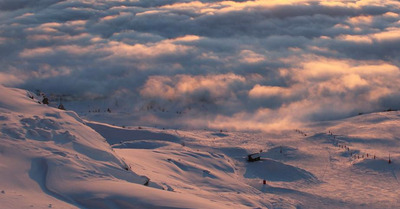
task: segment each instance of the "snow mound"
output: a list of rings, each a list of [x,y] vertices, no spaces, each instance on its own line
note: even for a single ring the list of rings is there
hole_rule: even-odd
[[[264,179],[268,181],[281,181],[290,182],[302,180],[316,180],[316,177],[311,173],[303,169],[293,166],[276,161],[268,159],[262,159],[262,160],[250,163],[247,164],[246,171],[247,172],[243,175],[247,178],[257,178]]]
[[[377,172],[382,173],[392,172],[395,168],[396,171],[399,167],[399,164],[395,162],[392,161],[389,165],[388,160],[380,159],[366,159],[355,163],[354,166],[355,167],[361,170],[368,170]]]

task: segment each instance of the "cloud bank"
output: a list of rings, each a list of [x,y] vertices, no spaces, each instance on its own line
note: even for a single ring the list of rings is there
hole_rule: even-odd
[[[305,122],[337,119],[365,112],[381,111],[387,109],[400,109],[400,5],[399,1],[383,0],[378,1],[366,0],[345,1],[341,0],[321,1],[303,0],[271,1],[253,0],[229,1],[151,0],[124,1],[86,0],[73,1],[65,0],[42,0],[34,2],[25,0],[0,0],[0,82],[5,85],[60,94],[67,94],[89,99],[106,98],[128,104],[130,111],[145,111],[147,116],[140,117],[144,121],[149,117],[154,123],[230,129],[254,129],[283,128],[299,126]],[[180,112],[179,116],[162,113]]]

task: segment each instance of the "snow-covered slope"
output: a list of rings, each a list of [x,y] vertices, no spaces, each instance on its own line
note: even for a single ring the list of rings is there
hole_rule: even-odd
[[[400,113],[395,111],[368,114],[342,120],[310,124],[308,128],[277,132],[236,132],[232,131],[163,129],[133,126],[117,126],[93,121],[83,120],[72,111],[63,111],[40,104],[28,97],[26,91],[0,87],[0,121],[1,125],[0,146],[0,208],[206,208],[400,208],[399,176],[400,172]],[[247,162],[247,154],[259,153],[261,161]],[[101,119],[102,113],[97,116]]]
[[[0,86],[0,120],[1,126],[0,141],[0,202],[1,208],[94,208],[140,208],[169,207],[188,208],[194,205],[205,208],[218,207],[222,206],[189,194],[178,194],[164,190],[157,183],[150,182],[148,187],[143,185],[149,178],[135,174],[123,160],[117,156],[103,137],[80,121],[78,116],[73,112],[59,110],[38,103],[33,99],[28,98],[29,93],[23,90],[5,88]]]
[[[399,153],[396,149],[400,142],[397,136],[400,132],[397,128],[400,123],[400,116],[396,111],[387,113],[378,113],[322,124],[312,124],[307,131],[301,130],[286,131],[275,133],[218,132],[210,130],[163,130],[147,127],[127,127],[123,128],[94,122],[87,123],[104,136],[112,145],[117,153],[125,158],[135,171],[150,178],[169,190],[180,193],[189,193],[215,201],[229,201],[231,207],[240,208],[252,207],[257,208],[396,208],[400,206],[397,175],[400,175]],[[245,160],[248,154],[261,151],[261,161],[250,163]],[[363,132],[365,136],[354,140],[354,136]],[[388,163],[388,152],[391,152],[391,164]],[[390,124],[381,118],[390,118]],[[374,126],[371,123],[371,118],[375,118]],[[262,180],[266,180],[265,186]]]

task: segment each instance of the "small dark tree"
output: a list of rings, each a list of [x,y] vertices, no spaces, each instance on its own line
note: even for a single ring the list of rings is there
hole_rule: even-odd
[[[47,97],[44,97],[42,101],[43,104],[47,104],[48,106],[49,102],[49,101]]]
[[[65,110],[65,106],[64,108],[63,104],[60,104],[58,107],[58,109],[63,110]]]

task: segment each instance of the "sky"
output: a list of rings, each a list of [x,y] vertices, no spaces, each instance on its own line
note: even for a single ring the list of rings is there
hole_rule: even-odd
[[[389,0],[339,0],[317,1],[306,0],[234,1],[203,0],[199,1],[183,0],[36,0],[0,0],[0,84],[32,90],[39,89],[47,93],[66,94],[89,100],[104,98],[128,105],[132,111],[147,111],[147,116],[137,119],[162,124],[174,123],[188,126],[248,130],[291,128],[305,123],[339,119],[364,113],[400,108],[400,2]],[[183,112],[179,118],[162,112]],[[146,109],[150,106],[160,113]]]

